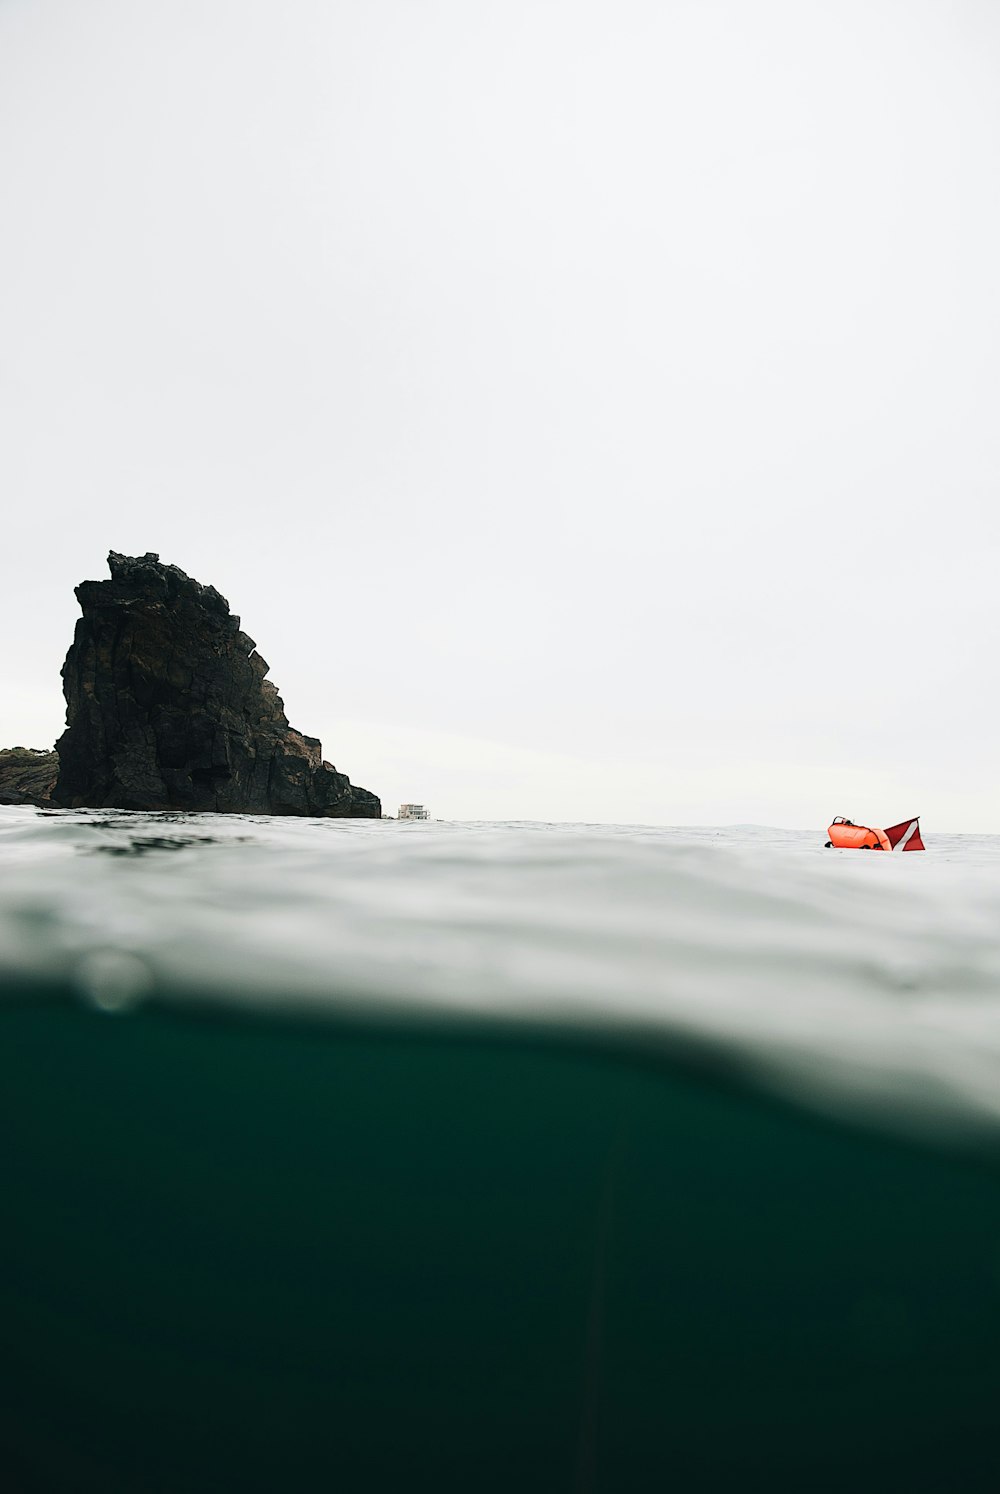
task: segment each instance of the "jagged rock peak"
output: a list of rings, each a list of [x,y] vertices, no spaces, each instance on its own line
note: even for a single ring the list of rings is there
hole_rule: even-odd
[[[266,663],[221,594],[151,553],[135,558],[112,551],[108,558],[111,580],[82,582],[75,590],[83,613],[62,671],[68,724],[57,745],[60,768],[53,798],[60,805],[298,815],[379,817],[380,801],[323,760],[319,741],[291,729]]]
[[[158,554],[149,551],[141,557],[130,557],[111,550],[107,558],[112,580],[152,596],[158,594],[171,601],[182,595],[198,602],[207,609],[222,615],[229,614],[229,603],[214,587],[203,585],[174,565],[162,563]],[[81,588],[104,587],[108,583],[85,581],[75,590],[79,600]]]

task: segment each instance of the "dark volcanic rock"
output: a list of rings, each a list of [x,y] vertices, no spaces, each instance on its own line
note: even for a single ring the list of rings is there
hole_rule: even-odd
[[[110,552],[111,581],[85,581],[75,589],[83,611],[62,671],[68,724],[57,744],[59,774],[53,797],[59,806],[379,818],[381,801],[322,760],[320,741],[291,729],[266,664],[220,594],[151,554],[135,558]]]
[[[52,794],[59,768],[59,761],[55,751],[17,747],[9,749],[0,749],[0,804],[28,804],[51,808],[55,807]]]

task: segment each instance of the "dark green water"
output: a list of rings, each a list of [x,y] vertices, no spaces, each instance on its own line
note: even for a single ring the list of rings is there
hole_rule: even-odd
[[[717,1073],[532,1037],[338,1026],[149,1009],[111,1018],[59,999],[10,1003],[2,1011],[0,1309],[3,1378],[0,1431],[4,1494],[317,1490],[992,1490],[1000,1486],[1000,1171],[988,1154],[938,1151],[804,1115]]]

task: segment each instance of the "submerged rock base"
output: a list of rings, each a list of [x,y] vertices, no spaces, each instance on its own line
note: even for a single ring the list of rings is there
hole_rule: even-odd
[[[62,671],[68,724],[57,744],[58,777],[48,799],[58,807],[110,807],[139,810],[176,810],[334,817],[381,817],[381,801],[323,760],[320,741],[291,729],[267,665],[222,596],[151,553],[139,558],[110,553],[111,581],[85,581],[75,589],[83,611]],[[52,769],[54,754],[38,754],[37,780]],[[12,802],[44,802],[35,794]]]

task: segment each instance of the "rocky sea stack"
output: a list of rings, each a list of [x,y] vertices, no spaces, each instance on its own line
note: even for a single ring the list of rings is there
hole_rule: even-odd
[[[85,581],[75,589],[83,612],[62,671],[67,708],[67,728],[57,743],[58,777],[47,801],[59,807],[110,807],[138,810],[174,810],[332,817],[381,817],[380,800],[322,760],[321,743],[290,728],[276,686],[267,679],[268,666],[222,596],[151,553],[133,558],[110,552],[111,581]],[[13,802],[43,802],[41,796],[26,794]]]

